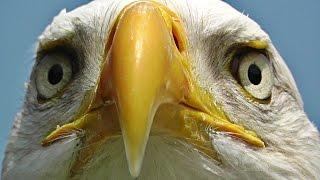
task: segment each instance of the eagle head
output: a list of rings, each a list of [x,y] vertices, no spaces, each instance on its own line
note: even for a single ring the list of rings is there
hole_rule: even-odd
[[[97,0],[69,12],[62,10],[40,36],[35,53],[36,58],[27,89],[23,109],[16,117],[7,147],[2,174],[3,179],[134,179],[276,179],[281,178],[316,179],[320,177],[320,141],[318,131],[305,114],[300,96],[290,72],[266,33],[251,19],[235,10],[224,2],[219,0],[179,1],[167,0],[161,1]]]

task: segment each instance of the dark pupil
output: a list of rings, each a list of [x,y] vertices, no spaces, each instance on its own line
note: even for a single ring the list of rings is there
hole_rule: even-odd
[[[53,65],[50,69],[48,73],[48,80],[50,84],[55,85],[59,83],[61,81],[63,77],[63,70],[61,66],[62,65],[57,64],[55,65]]]
[[[249,67],[248,71],[248,75],[249,79],[252,84],[257,85],[261,82],[262,77],[260,68],[256,65],[255,64],[251,64]]]

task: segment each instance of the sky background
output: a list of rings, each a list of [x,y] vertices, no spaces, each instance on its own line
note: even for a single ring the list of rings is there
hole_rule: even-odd
[[[266,0],[262,1],[244,0],[225,0],[241,12],[247,14],[261,25],[261,26],[270,36],[273,42],[291,70],[296,81],[304,102],[305,108],[309,118],[320,128],[320,74],[319,76],[320,60],[319,56],[320,48],[320,13],[319,9],[320,5],[320,0],[297,1],[299,0]],[[20,0],[1,0],[0,5],[0,70],[0,133],[0,169],[2,169],[1,163],[7,138],[9,134],[15,114],[19,111],[24,97],[24,84],[27,80],[33,64],[33,55],[34,45],[38,37],[47,25],[51,22],[53,17],[58,14],[61,9],[65,8],[69,11],[82,4],[89,2],[88,0],[53,0],[49,1],[37,0],[28,1]]]

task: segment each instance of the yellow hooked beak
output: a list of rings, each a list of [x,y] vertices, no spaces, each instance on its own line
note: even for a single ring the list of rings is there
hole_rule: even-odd
[[[45,147],[69,134],[80,131],[85,133],[85,143],[102,142],[109,137],[122,134],[124,142],[130,172],[133,177],[137,177],[140,172],[146,146],[152,128],[156,132],[166,133],[175,137],[183,138],[193,144],[206,154],[211,155],[204,144],[210,139],[208,130],[208,126],[216,131],[226,132],[245,141],[249,144],[259,147],[264,147],[263,141],[258,138],[254,132],[246,130],[241,126],[231,123],[222,110],[215,103],[213,97],[199,86],[192,74],[190,58],[187,53],[187,39],[179,17],[167,8],[155,2],[135,2],[124,8],[117,19],[110,33],[106,49],[108,54],[106,60],[103,64],[100,81],[95,90],[89,96],[85,110],[81,110],[74,120],[70,123],[59,127],[45,138],[42,143]],[[91,157],[94,149],[79,151],[78,159]],[[83,161],[73,164],[73,171],[80,169],[90,160]]]

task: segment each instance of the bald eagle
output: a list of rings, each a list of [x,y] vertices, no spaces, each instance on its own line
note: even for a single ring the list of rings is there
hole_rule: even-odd
[[[292,75],[267,34],[251,19],[235,10],[224,2],[219,0],[183,0],[179,1],[167,0],[152,1],[112,0],[95,0],[70,12],[62,10],[40,36],[37,45],[34,65],[27,88],[24,104],[21,112],[17,114],[5,153],[2,172],[2,179],[218,179],[320,179],[320,142],[319,133],[315,126],[310,122],[303,109],[303,104]]]

